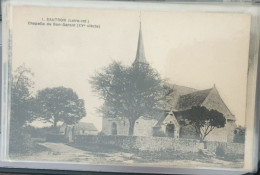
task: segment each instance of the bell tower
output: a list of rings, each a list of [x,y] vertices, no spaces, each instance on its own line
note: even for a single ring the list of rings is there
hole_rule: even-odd
[[[141,24],[141,20],[140,22],[139,35],[137,49],[135,61],[134,60],[133,65],[138,64],[148,64],[147,60],[146,60],[144,48],[143,42],[142,31]]]

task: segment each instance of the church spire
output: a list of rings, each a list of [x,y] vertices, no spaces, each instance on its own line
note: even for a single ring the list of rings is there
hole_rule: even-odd
[[[148,64],[148,62],[146,60],[144,49],[142,34],[141,24],[141,20],[140,22],[139,35],[137,49],[136,58],[133,64],[142,63]]]

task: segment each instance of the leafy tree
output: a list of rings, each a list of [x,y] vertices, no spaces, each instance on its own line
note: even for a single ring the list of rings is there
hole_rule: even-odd
[[[112,64],[105,68],[101,71],[96,73],[96,75],[91,78],[90,82],[94,90],[94,91],[98,93],[100,98],[104,100],[104,103],[100,110],[104,115],[106,117],[124,117],[128,118],[130,124],[129,131],[129,135],[133,135],[135,121],[141,116],[153,117],[159,115],[156,115],[162,107],[165,95],[162,80],[157,72],[151,68],[148,64],[134,64],[129,67],[124,66],[117,62],[113,62]]]
[[[201,106],[195,106],[185,112],[185,117],[189,122],[189,124],[193,125],[197,133],[200,137],[200,140],[203,141],[208,134],[215,128],[221,128],[225,126],[226,122],[226,120],[222,113],[219,112],[215,110],[209,110],[205,107]]]
[[[83,117],[86,115],[85,106],[84,107],[84,102],[83,100],[78,98],[78,95],[70,88],[60,87],[56,87],[54,88],[48,88],[38,91],[36,98],[38,109],[38,114],[45,120],[49,122],[53,123],[53,127],[56,131],[57,129],[57,123],[60,121],[64,122],[68,124],[73,124],[77,122]]]
[[[34,121],[34,99],[32,93],[34,83],[32,80],[33,74],[30,69],[22,65],[15,70],[12,76],[11,91],[11,101],[10,134],[10,146],[9,148],[10,152],[26,152],[31,150],[32,143],[30,137],[23,128],[29,122]]]
[[[15,70],[13,76],[12,75],[11,96],[11,117],[10,121],[11,123],[11,127],[18,129],[18,128],[22,128],[26,123],[31,121],[34,120],[33,109],[33,101],[34,99],[32,94],[32,90],[34,83],[32,80],[33,74],[30,69],[26,68],[23,64]]]

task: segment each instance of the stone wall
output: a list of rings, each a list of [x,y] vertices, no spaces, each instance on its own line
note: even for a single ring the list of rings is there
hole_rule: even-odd
[[[128,150],[132,149],[136,149],[135,144],[136,138],[138,137],[132,136],[111,136],[113,135],[107,136],[97,136],[89,135],[87,136],[83,135],[79,135],[74,137],[74,141],[76,145],[81,146],[105,145],[112,146],[116,148],[124,149]]]
[[[198,152],[198,150],[203,148],[203,143],[200,143],[198,140],[178,139],[166,137],[137,137],[134,144],[136,148],[142,151],[160,151],[169,150],[185,152]]]
[[[223,149],[223,150],[225,154],[229,154],[244,155],[244,148],[245,150],[244,144],[238,143],[222,142],[206,142],[207,144],[207,149],[212,152],[217,152],[215,151],[219,148]]]
[[[99,145],[111,147],[118,149],[130,150],[149,151],[153,152],[168,151],[175,152],[173,151],[184,152],[198,152],[199,150],[204,148],[204,144],[198,140],[188,139],[178,139],[166,137],[153,137],[131,136],[93,136],[89,135],[89,136],[80,135],[75,137],[74,141],[76,145],[85,147]],[[244,155],[244,144],[237,143],[217,142],[206,142],[207,149],[211,152],[216,152],[217,149],[221,148],[225,154],[232,155]]]

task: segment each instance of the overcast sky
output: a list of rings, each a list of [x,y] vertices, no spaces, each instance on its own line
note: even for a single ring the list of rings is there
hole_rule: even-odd
[[[97,71],[101,70],[115,60],[120,61],[126,65],[131,65],[135,58],[137,46],[140,16],[140,11],[105,11],[82,9],[66,9],[24,8],[17,7],[13,10],[14,14],[13,31],[13,69],[24,63],[27,67],[31,68],[34,73],[35,91],[48,87],[64,86],[72,88],[85,102],[88,115],[82,121],[92,122],[101,130],[102,115],[95,111],[102,103],[92,91],[89,79]],[[151,66],[160,72],[162,77],[168,79],[171,83],[195,88],[200,90],[211,88],[215,84],[221,96],[228,107],[237,119],[237,124],[244,125],[245,115],[247,70],[248,60],[250,15],[237,14],[196,13],[174,12],[161,12],[141,11],[143,39],[146,57]],[[91,24],[101,25],[99,29],[93,28],[83,28],[52,26],[40,26],[28,25],[28,21],[35,22],[40,22],[42,18],[88,19]]]

